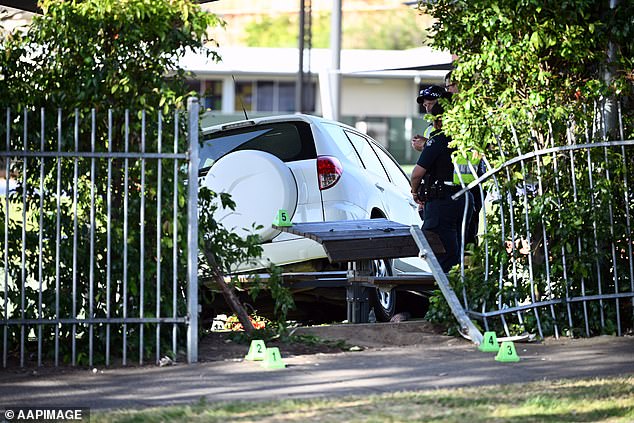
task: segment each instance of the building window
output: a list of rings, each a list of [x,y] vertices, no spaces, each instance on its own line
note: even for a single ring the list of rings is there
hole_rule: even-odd
[[[219,111],[222,109],[222,81],[214,80],[206,80],[204,84],[203,102],[204,108],[212,110]]]
[[[235,111],[242,110],[241,99],[247,111],[266,112],[294,112],[296,108],[295,105],[295,82],[285,81],[259,80],[261,81],[246,81],[236,82],[235,89],[236,96],[235,103]],[[314,93],[315,87],[315,83],[311,83],[306,86],[307,92],[307,110],[314,111],[315,107]]]
[[[256,84],[257,111],[275,111],[275,83],[272,81],[258,81]]]
[[[279,103],[278,110],[282,112],[295,112],[295,82],[279,82]]]
[[[236,82],[235,87],[235,93],[234,110],[239,111],[243,109],[243,108],[248,111],[253,111],[253,95],[254,91],[253,82]]]

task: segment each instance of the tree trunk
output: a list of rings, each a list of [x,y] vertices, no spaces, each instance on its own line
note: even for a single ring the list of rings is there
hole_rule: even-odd
[[[255,329],[244,307],[238,298],[232,286],[231,286],[225,282],[223,272],[218,265],[214,255],[205,248],[204,254],[210,267],[215,281],[221,289],[224,298],[227,303],[236,314],[245,331],[249,334],[253,333]]]

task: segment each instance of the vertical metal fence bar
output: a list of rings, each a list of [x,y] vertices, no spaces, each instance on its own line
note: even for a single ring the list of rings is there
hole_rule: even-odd
[[[599,120],[599,106],[595,100],[592,111],[592,133],[589,138],[593,138],[599,134],[599,125],[600,127],[601,123]],[[584,104],[583,110],[586,111],[586,107]],[[586,128],[587,130],[587,125]]]
[[[567,267],[567,263],[565,247],[563,242],[561,247],[562,261],[562,272],[565,288],[565,298],[564,298],[568,320],[569,328],[572,329],[572,319],[571,304],[569,300],[569,285]],[[557,152],[552,153],[554,176],[555,174],[555,184],[557,196],[557,207],[559,220],[559,229],[562,230],[563,226],[561,215],[562,205],[561,198],[559,194],[561,191],[560,187],[559,168]],[[551,137],[551,146],[554,146],[554,137]],[[572,336],[572,330],[570,330],[568,335]]]
[[[592,225],[593,229],[595,254],[595,264],[597,276],[597,291],[598,295],[602,295],[602,278],[599,257],[600,254],[598,242],[598,230],[595,212],[597,209],[595,202],[595,195],[593,172],[593,168],[590,149],[586,149],[587,162],[589,185],[590,190],[589,194],[591,202],[591,208],[593,211]],[[602,328],[605,327],[604,309],[603,300],[602,298],[599,299],[600,309],[600,324]]]
[[[501,243],[504,244],[506,236],[506,227],[504,215],[504,201],[502,191],[497,176],[493,175],[496,188],[497,196],[499,200],[500,215]],[[500,264],[498,284],[498,311],[504,308],[502,292],[504,280],[504,266]],[[501,320],[503,324],[506,336],[511,335],[507,324],[505,315],[501,313]],[[498,137],[496,137],[500,154],[503,160],[505,160],[505,155]]]
[[[109,156],[107,163],[107,200],[106,235],[107,233],[106,248],[106,317],[109,321],[111,313],[111,227],[112,193],[112,158]],[[108,152],[112,153],[112,144],[113,140],[112,133],[112,128],[113,122],[112,117],[112,109],[108,109]],[[105,365],[110,367],[110,323],[106,323],[106,350]]]
[[[461,240],[460,245],[460,279],[463,286],[463,294],[464,308],[467,309],[469,308],[468,298],[467,296],[466,287],[464,283],[465,275],[465,265],[464,261],[465,253],[466,231],[467,225],[468,207],[470,206],[469,201],[469,190],[464,195],[465,199],[463,200],[465,201],[464,205],[460,236]],[[461,176],[460,171],[456,169],[458,175],[461,181],[462,186],[464,187]]]
[[[616,247],[614,243],[614,214],[613,209],[612,200],[609,196],[608,201],[608,205],[610,225],[611,252],[612,258],[612,265],[615,295],[619,293],[619,284],[618,269],[616,257]],[[603,140],[608,141],[606,110],[606,103],[604,100],[601,105],[601,113],[597,113],[598,118],[601,119]],[[619,337],[622,333],[621,329],[620,308],[620,300],[617,295],[615,300],[617,331]],[[609,168],[607,167],[609,163],[607,146],[603,148],[604,152],[605,172],[607,184],[611,189],[611,178]],[[603,312],[602,307],[601,310]]]
[[[488,229],[488,222],[486,204],[486,197],[484,194],[484,189],[480,189],[481,201],[482,207],[481,211],[483,218],[483,236],[485,248],[485,269],[484,282],[487,286],[489,282],[489,250]],[[492,167],[485,155],[481,158],[484,162],[487,169],[491,169]],[[484,320],[485,330],[488,331],[489,327],[487,318],[485,316]],[[486,302],[484,302],[482,306],[482,314],[486,313]]]
[[[10,208],[9,197],[10,187],[9,183],[10,179],[10,158],[8,155],[5,159],[5,193],[4,246],[5,246],[4,253],[4,317],[5,323],[3,326],[3,368],[7,368],[8,348],[8,326],[6,323],[9,318],[8,310],[9,280],[8,252],[9,248],[9,230]],[[10,152],[11,113],[10,108],[6,108],[6,151]]]
[[[511,253],[513,257],[511,261],[513,269],[512,274],[514,290],[513,294],[515,306],[518,306],[517,291],[517,263],[515,257],[515,233],[514,224],[515,220],[514,213],[514,206],[513,195],[510,191],[506,190],[504,199],[508,202],[509,210],[509,219],[511,234]],[[523,319],[522,312],[518,310],[516,314],[520,325],[523,325]],[[506,177],[509,182],[512,180],[509,168],[506,165],[505,169]],[[501,155],[502,158],[506,161],[505,155],[498,138],[498,144]],[[514,139],[518,150],[519,152],[519,145],[516,139]]]
[[[545,222],[542,215],[541,219],[544,248],[544,258],[546,274],[546,288],[548,292],[548,298],[553,301],[554,297],[553,286],[551,276],[550,263],[549,240],[547,234]],[[536,159],[538,171],[539,191],[540,196],[544,195],[541,161],[541,157],[537,157]],[[556,339],[559,339],[559,329],[553,304],[551,303],[549,307],[551,312],[551,316],[553,323],[554,335]],[[550,120],[548,123],[549,129],[548,138],[552,144],[553,132]],[[538,150],[538,146],[535,142],[534,148],[536,152]]]
[[[187,345],[188,363],[198,362],[198,203],[198,173],[199,151],[199,128],[198,124],[199,114],[199,104],[197,98],[188,98],[188,138],[189,152],[188,175],[188,232],[187,236],[188,244],[188,312]]]
[[[598,235],[598,228],[596,224],[596,219],[593,212],[593,226],[595,250],[596,255],[595,260],[597,275],[597,292],[600,297],[603,293],[603,284],[599,258]],[[592,210],[596,211],[595,200],[595,194],[594,183],[592,175],[592,170],[591,149],[586,149],[588,161],[588,169],[590,181],[590,195],[592,203]],[[586,124],[585,131],[584,130],[587,144],[592,143],[593,137],[598,135],[597,123],[598,124],[602,123],[597,119],[599,118],[597,104],[595,103],[594,111],[595,119],[593,119],[593,131],[591,135]],[[599,300],[600,310],[600,323],[602,328],[605,328],[604,306],[602,296]]]
[[[518,306],[517,290],[518,286],[517,275],[517,261],[515,257],[516,253],[516,248],[515,219],[513,195],[510,191],[506,190],[503,198],[507,201],[509,210],[509,220],[511,240],[511,253],[512,257],[511,261],[512,265],[512,275],[514,290],[513,296],[514,302],[514,306]],[[520,326],[523,324],[523,317],[521,311],[517,311],[517,315]],[[505,169],[507,181],[511,181],[512,180],[509,168],[507,166]]]
[[[178,230],[178,159],[174,159],[173,168],[173,237],[172,260],[173,264],[172,285],[172,316],[175,320],[177,316],[177,283],[178,271],[177,267],[178,261],[178,236],[177,238]],[[174,111],[174,154],[178,154],[179,126],[179,115],[178,111]],[[174,322],[172,329],[172,348],[174,360],[177,358],[177,324]]]
[[[553,290],[550,269],[549,238],[547,237],[546,224],[542,215],[541,220],[544,255],[544,260],[546,275],[546,284],[545,289],[548,293],[549,300],[553,300]],[[543,183],[541,165],[539,157],[536,157],[536,161],[538,173],[538,194],[543,197],[544,194]],[[553,321],[554,333],[555,338],[559,339],[559,333],[553,304],[550,304],[551,317]],[[535,143],[534,147],[536,152],[538,147]]]
[[[77,319],[76,295],[77,287],[77,261],[78,239],[78,166],[79,160],[77,154],[74,159],[73,182],[73,255],[72,262],[73,260],[72,281],[72,318]],[[74,130],[74,151],[76,155],[79,151],[79,113],[78,109],[75,109]],[[76,323],[72,323],[72,341],[71,362],[73,366],[76,364],[76,349],[77,327]]]
[[[60,313],[60,254],[61,232],[61,163],[62,125],[62,111],[60,107],[58,110],[58,136],[57,149],[58,153],[57,162],[56,206],[56,255],[55,284],[55,318],[59,320],[61,318]],[[59,366],[59,337],[60,323],[55,323],[55,366]]]
[[[26,213],[27,205],[26,201],[27,187],[27,165],[28,159],[24,156],[23,161],[22,189],[23,187],[22,204],[22,251],[21,262],[22,266],[21,271],[21,317],[23,321],[26,317],[25,308],[26,269]],[[25,323],[20,323],[20,367],[24,367],[25,341]],[[24,151],[28,151],[27,133],[28,135],[28,111],[26,107],[24,110],[24,120],[23,125],[24,129],[23,138]]]
[[[609,213],[611,248],[613,277],[614,283],[614,290],[615,294],[619,294],[619,281],[616,254],[616,247],[614,241],[615,236],[614,229],[614,214],[612,201],[611,197],[608,197],[608,209]],[[620,300],[617,295],[615,299],[616,313],[617,333],[618,337],[622,335],[620,312]],[[608,166],[609,160],[607,147],[602,148],[604,152],[605,168],[605,175],[608,187],[611,187],[611,174]]]
[[[487,285],[489,284],[489,243],[487,235],[488,231],[487,222],[487,211],[485,201],[484,189],[481,186],[479,190],[479,194],[481,197],[481,213],[483,217],[482,221],[483,223],[483,235],[485,254],[485,263],[484,284]],[[482,305],[482,313],[486,313],[486,300]],[[486,331],[489,331],[488,322],[485,318],[484,322]],[[477,216],[478,222],[478,228],[480,223],[480,218],[481,217]]]
[[[502,193],[499,182],[497,176],[494,175],[493,178],[495,185],[496,195],[499,199],[500,217],[501,239],[500,241],[503,245],[506,237],[505,227],[506,228],[505,220],[504,215],[504,201],[502,201]],[[502,295],[504,272],[504,266],[500,263],[498,282],[498,310],[501,310],[503,307],[503,299]],[[509,328],[504,314],[501,314],[501,319],[506,335],[509,336],[510,334]]]
[[[38,245],[38,319],[41,323],[44,319],[42,313],[43,287],[43,226],[44,205],[43,203],[44,195],[45,159],[43,155],[40,159],[40,172],[39,195],[39,212]],[[43,153],[45,149],[45,110],[42,106],[40,110],[41,125],[40,126],[40,151]],[[42,367],[42,323],[37,324],[38,332],[38,352],[37,356],[38,366]]]
[[[488,282],[489,274],[489,241],[487,236],[488,230],[488,226],[486,217],[487,213],[486,202],[486,197],[484,193],[484,188],[480,185],[479,194],[481,198],[481,203],[482,207],[480,212],[484,218],[482,219],[483,225],[483,234],[485,253],[485,284],[489,283]],[[478,215],[478,227],[480,218]]]
[[[526,230],[526,237],[529,250],[527,254],[531,302],[534,304],[536,302],[535,295],[535,286],[532,253],[532,242],[529,211],[528,190],[528,186],[526,183],[526,177],[527,173],[525,167],[525,161],[520,161],[522,173],[524,176],[522,184],[523,184],[523,192],[524,210]],[[543,332],[539,315],[537,308],[533,308],[533,310],[536,320],[540,338],[543,338]]]
[[[631,292],[634,292],[634,257],[632,249],[631,221],[630,212],[630,195],[628,179],[628,174],[629,166],[627,166],[625,146],[621,146],[621,150],[624,173],[624,198],[626,221],[626,238],[628,246],[628,255],[630,287]],[[624,128],[622,116],[622,108],[620,100],[618,106],[619,130],[621,139],[625,140]],[[632,308],[634,308],[634,297],[632,297],[631,302]]]
[[[520,160],[520,165],[522,177],[522,185],[526,233],[526,240],[528,244],[528,251],[527,255],[531,301],[533,304],[536,302],[535,295],[534,272],[533,270],[532,251],[532,243],[529,212],[528,187],[526,180],[527,174],[525,162],[524,160]],[[543,332],[537,308],[533,308],[533,310],[536,320],[540,338],[543,338]],[[518,155],[521,157],[522,153],[519,147],[519,140],[514,126],[511,124],[510,126],[517,148]]]
[[[161,304],[161,212],[162,190],[162,161],[159,157],[157,165],[157,186],[156,237],[156,255],[157,259],[156,270],[156,318],[159,319],[161,314],[160,312]],[[162,153],[162,114],[160,110],[158,113],[158,154]],[[156,363],[158,364],[160,360],[160,331],[161,325],[157,321],[156,328]]]
[[[129,184],[129,161],[127,157],[124,160],[124,187],[123,210],[123,281],[122,298],[123,308],[122,345],[123,349],[122,354],[122,365],[127,366],[127,325],[128,285],[128,252],[127,248],[128,236],[128,206]],[[129,110],[125,109],[124,150],[127,155],[129,148]]]
[[[575,204],[579,203],[578,202],[578,196],[576,178],[576,170],[575,166],[574,153],[570,149],[569,154],[570,168],[572,181],[573,193],[573,199]],[[582,301],[586,334],[587,338],[590,336],[589,323],[588,318],[587,301]],[[587,296],[586,295],[585,279],[582,275],[580,278],[581,286],[581,292],[583,297]],[[582,247],[580,234],[577,237],[577,251],[580,257],[582,251]],[[572,135],[569,127],[567,131],[568,142],[570,145],[574,144],[572,140]]]
[[[463,215],[461,220],[460,239],[460,279],[462,286],[463,306],[465,309],[469,309],[466,287],[464,283],[465,275],[465,261],[464,263],[465,253],[466,231],[469,202],[469,191],[464,193],[464,202]],[[460,169],[455,161],[453,162],[454,170],[454,174],[458,176],[462,188],[466,187],[465,186]]]
[[[94,328],[92,320],[95,316],[94,311],[94,279],[95,235],[95,181],[96,165],[95,158],[91,157],[91,177],[90,181],[91,185],[90,192],[90,231],[89,240],[90,244],[89,271],[89,309],[88,318],[90,319],[88,324],[89,328],[89,366],[93,366],[93,355],[94,351],[93,340]],[[96,111],[93,107],[91,110],[91,153],[95,154],[96,134]]]
[[[146,111],[142,110],[141,135],[141,184],[140,219],[140,252],[139,297],[139,309],[140,307],[139,316],[142,320],[144,317],[144,278],[145,240],[144,236],[145,228],[145,163]],[[143,364],[144,338],[144,324],[141,320],[139,331],[139,364]]]

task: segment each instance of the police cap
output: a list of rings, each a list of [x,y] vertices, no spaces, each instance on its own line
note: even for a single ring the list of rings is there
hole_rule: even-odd
[[[440,98],[447,97],[447,91],[443,87],[436,85],[432,85],[421,90],[417,98],[417,103],[422,104],[424,100],[437,100]]]

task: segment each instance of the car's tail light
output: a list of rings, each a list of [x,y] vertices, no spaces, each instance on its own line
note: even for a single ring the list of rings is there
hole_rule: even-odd
[[[319,156],[317,159],[317,171],[320,190],[325,190],[335,185],[338,181],[343,171],[342,165],[337,158],[329,156]]]

